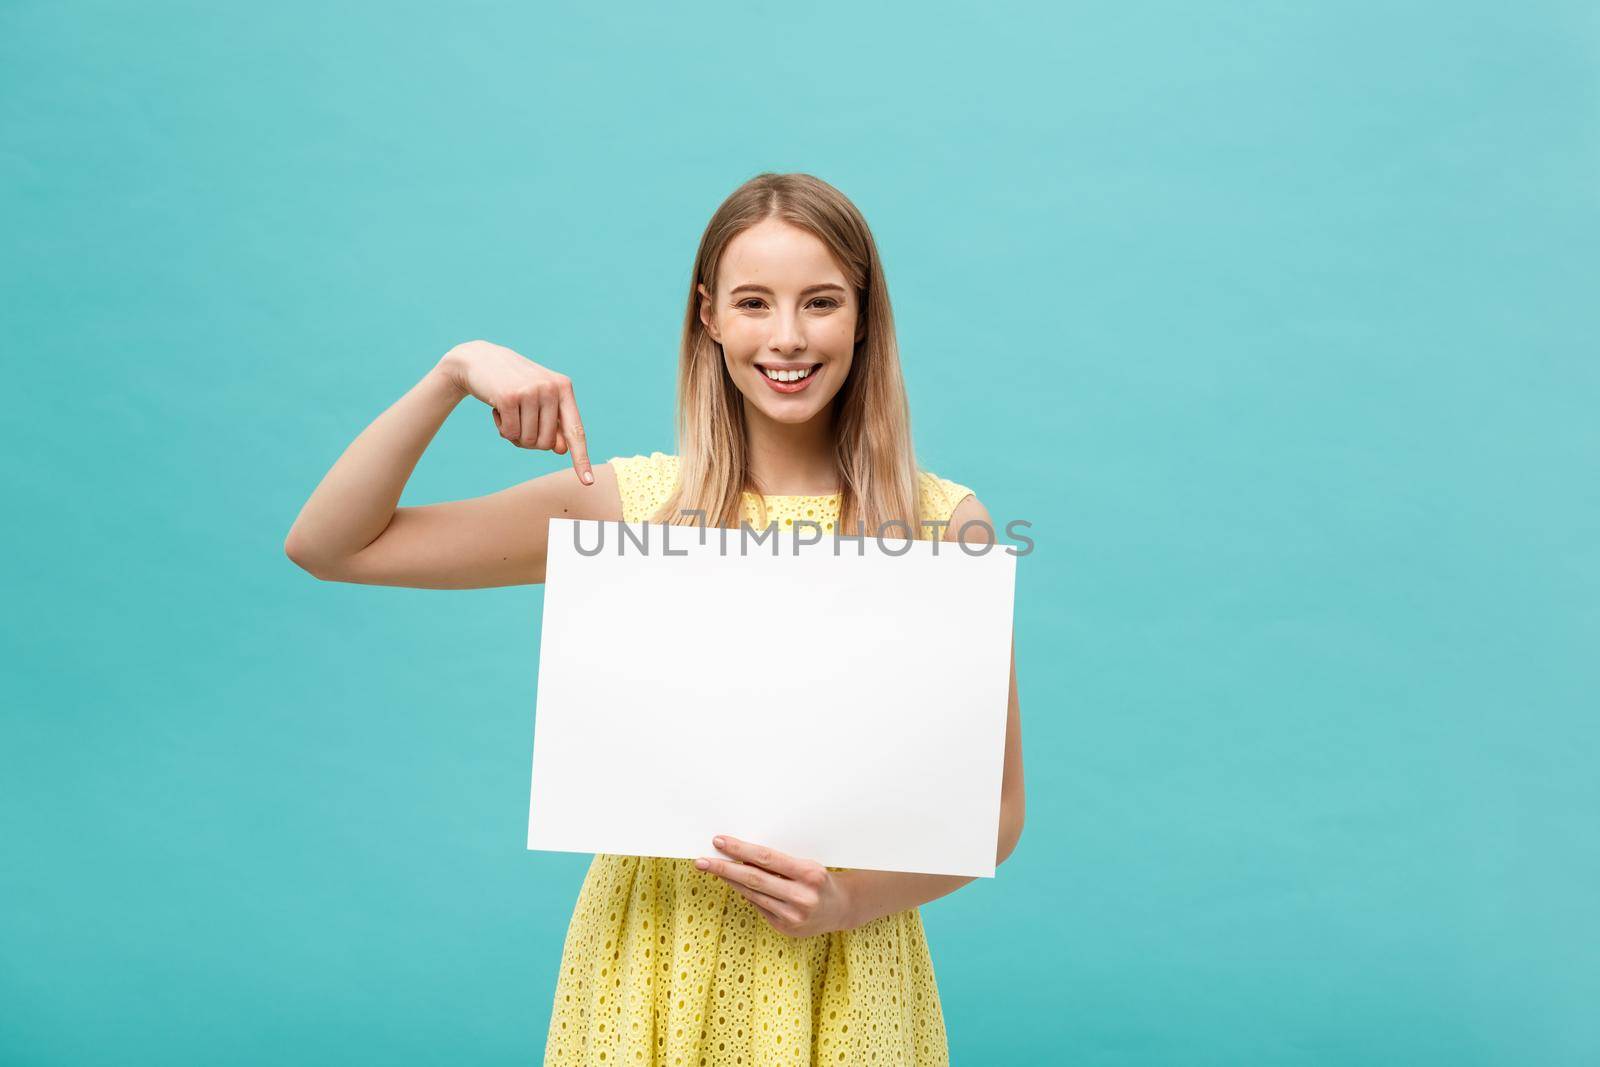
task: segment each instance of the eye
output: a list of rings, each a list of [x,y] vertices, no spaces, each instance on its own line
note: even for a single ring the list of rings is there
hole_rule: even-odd
[[[836,299],[828,297],[817,297],[810,303],[815,304],[819,301],[828,306],[827,309],[837,308],[842,305]],[[748,304],[755,303],[762,303],[761,298],[751,297],[738,302],[734,306],[743,310]]]

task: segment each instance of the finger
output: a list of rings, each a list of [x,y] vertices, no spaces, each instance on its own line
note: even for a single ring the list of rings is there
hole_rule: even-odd
[[[799,915],[792,906],[759,891],[730,881],[729,885],[772,919],[784,923],[797,923],[801,921]]]
[[[592,484],[594,480],[588,452],[586,435],[580,418],[571,383],[567,382],[563,387],[560,400],[560,412],[562,429],[571,451],[574,469],[585,484]]]
[[[558,426],[556,433],[556,438],[554,450],[557,454],[565,454],[567,449],[567,445],[563,429]]]
[[[532,448],[537,440],[539,417],[539,407],[537,398],[524,396],[519,403],[521,418],[520,432],[516,441],[523,447]]]
[[[816,864],[811,861],[798,859],[780,851],[738,839],[728,835],[722,835],[712,841],[715,847],[743,862],[757,866],[796,880],[808,878]]]
[[[800,887],[789,881],[755,866],[707,856],[707,869],[720,877],[761,892],[767,896],[797,903],[797,892]]]
[[[514,443],[517,439],[520,427],[520,408],[515,404],[506,404],[503,410],[499,408],[494,408],[494,421],[502,437]]]
[[[776,931],[788,935],[793,926],[782,917],[752,900],[750,906]]]
[[[536,440],[536,447],[545,450],[553,449],[559,424],[558,415],[558,400],[553,391],[541,391],[539,399],[540,415],[540,425]]]

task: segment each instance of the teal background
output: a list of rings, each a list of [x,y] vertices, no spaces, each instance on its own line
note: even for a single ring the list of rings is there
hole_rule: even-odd
[[[1596,250],[1600,247],[1600,16],[1586,3],[699,6],[55,4],[0,3],[5,610],[0,753],[0,1063],[43,1064],[522,1064],[539,1062],[564,931],[588,857],[524,850],[540,588],[445,592],[319,584],[283,556],[283,538],[301,505],[347,442],[457,342],[484,336],[572,375],[598,457],[671,448],[675,346],[695,243],[717,202],[759,170],[809,170],[844,189],[872,222],[891,282],[923,465],[976,488],[996,519],[1027,518],[1039,548],[1019,566],[1017,641],[1029,808],[1019,852],[989,879],[924,907],[956,1064],[1568,1065],[1600,1063],[1596,707],[1600,529]],[[468,400],[419,464],[403,504],[479,496],[568,462],[503,445],[484,407]]]

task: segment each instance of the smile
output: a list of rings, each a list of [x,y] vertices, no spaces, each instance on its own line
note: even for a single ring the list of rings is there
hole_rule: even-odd
[[[770,387],[779,392],[790,394],[799,392],[806,388],[814,378],[818,376],[823,364],[818,363],[805,368],[786,370],[771,369],[757,364],[757,368]]]

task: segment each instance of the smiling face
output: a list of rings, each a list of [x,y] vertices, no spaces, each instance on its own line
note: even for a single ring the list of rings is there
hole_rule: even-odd
[[[859,300],[824,243],[809,232],[775,219],[768,219],[741,232],[726,247],[718,270],[717,293],[711,294],[702,284],[700,316],[711,336],[722,345],[726,369],[748,404],[774,421],[794,424],[805,423],[826,410],[850,373],[860,320]]]

